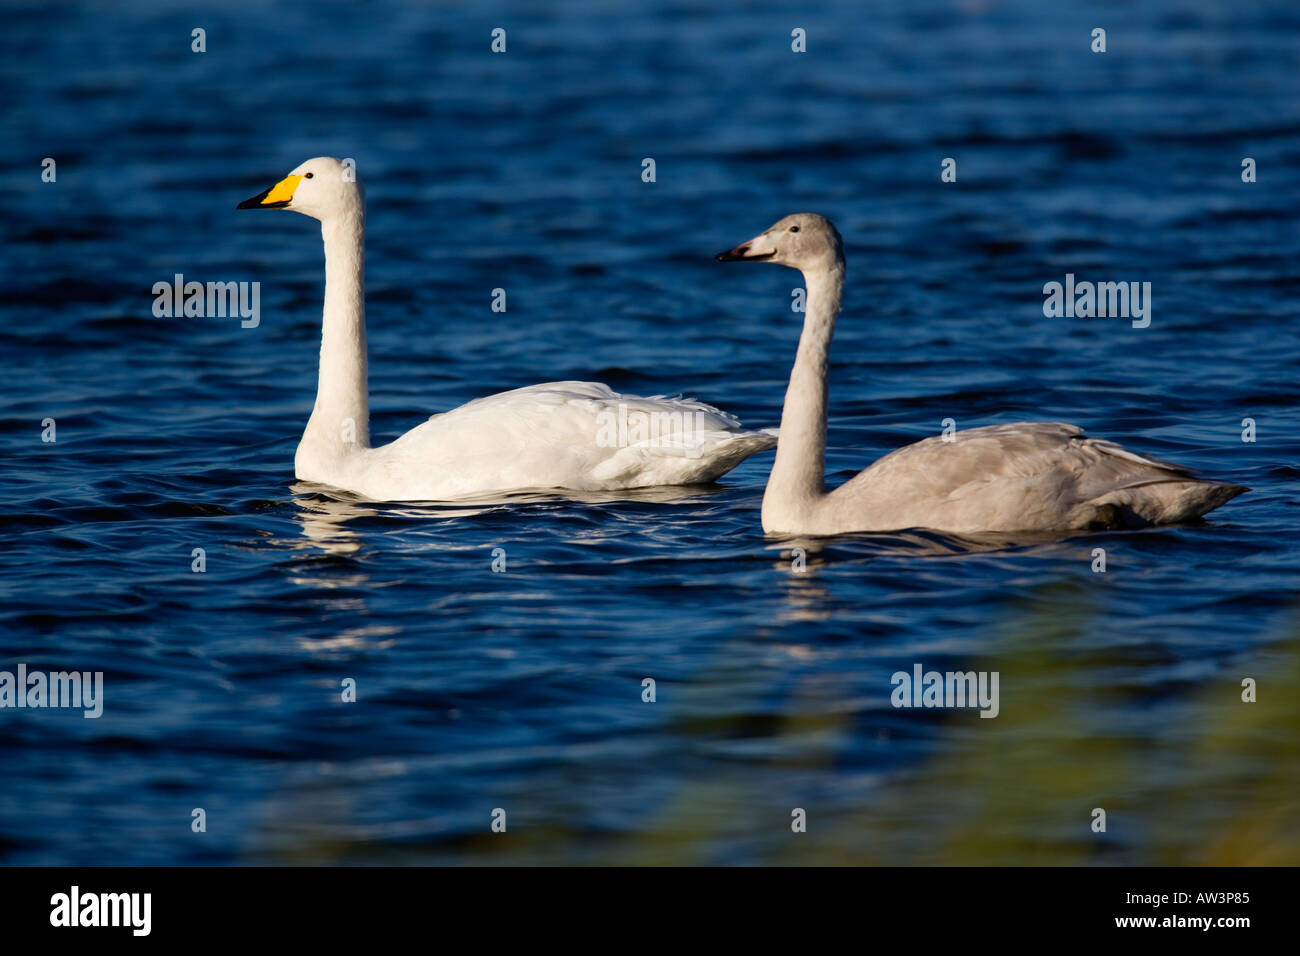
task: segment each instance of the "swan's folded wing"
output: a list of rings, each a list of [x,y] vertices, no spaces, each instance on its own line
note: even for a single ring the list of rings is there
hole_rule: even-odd
[[[971,483],[1010,478],[1072,477],[1083,486],[1113,487],[1139,481],[1195,478],[1194,473],[1186,467],[1130,451],[1108,440],[1087,438],[1082,428],[1070,424],[1033,422],[983,427],[955,432],[946,440],[941,436],[932,437],[889,453],[854,479],[870,483],[904,481],[930,495],[952,495]]]
[[[755,452],[775,445],[775,433],[744,431],[735,417],[702,402],[682,397],[620,395],[601,383],[561,382],[530,386],[477,399],[448,412],[437,415],[373,454],[384,462],[389,479],[422,491],[417,497],[445,498],[505,489],[564,487],[583,490],[626,488],[711,481]]]
[[[872,509],[872,519],[899,527],[944,526],[957,529],[987,527],[1059,527],[1087,524],[1093,511],[1105,503],[1122,506],[1144,520],[1171,520],[1204,512],[1200,503],[1225,500],[1217,489],[1238,488],[1202,480],[1189,468],[1128,450],[1108,440],[1087,438],[1082,428],[1064,423],[1020,423],[956,431],[947,442],[939,435],[902,448],[881,459],[834,492],[836,496]]]

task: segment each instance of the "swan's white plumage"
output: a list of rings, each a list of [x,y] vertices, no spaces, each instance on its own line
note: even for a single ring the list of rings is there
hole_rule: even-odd
[[[750,455],[776,444],[775,432],[745,432],[733,416],[688,398],[622,396],[603,384],[573,381],[535,385],[477,399],[450,411],[436,415],[388,445],[372,450],[357,474],[348,477],[349,488],[374,498],[381,489],[389,500],[440,500],[514,489],[559,488],[588,491],[710,482]],[[687,429],[663,430],[655,438],[639,436],[634,428],[626,445],[599,442],[597,437],[622,415],[634,419],[637,412],[660,416],[664,424],[685,423]]]
[[[714,481],[747,457],[776,443],[775,431],[745,431],[734,417],[690,398],[623,396],[598,383],[560,382],[531,386],[481,398],[433,417],[385,446],[370,448],[364,297],[364,198],[353,170],[334,158],[317,158],[303,163],[280,183],[242,204],[239,208],[286,208],[320,220],[326,259],[326,281],[317,400],[294,459],[297,478],[345,489],[375,500],[401,501],[447,500],[513,491],[555,489],[586,491],[616,490]]]
[[[1023,423],[977,428],[929,438],[890,453],[836,489],[825,492],[824,471],[829,347],[840,305],[845,267],[839,234],[828,220],[813,213],[785,217],[764,233],[717,257],[721,260],[758,260],[791,266],[803,272],[807,291],[804,326],[784,405],[777,455],[763,500],[762,523],[768,533],[816,535],[923,528],[959,533],[1064,531],[1180,522],[1205,514],[1248,489],[1237,485],[1201,479],[1182,466],[1136,453],[1107,440],[1087,438],[1079,427],[1061,423]]]

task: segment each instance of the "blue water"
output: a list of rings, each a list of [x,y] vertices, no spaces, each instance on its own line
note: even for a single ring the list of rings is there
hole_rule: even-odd
[[[1294,4],[961,2],[658,4],[573,0],[557,5],[368,3],[4,4],[0,34],[3,442],[0,668],[103,671],[105,713],[0,710],[0,862],[10,864],[1006,862],[1300,862],[1297,567],[1300,196],[1300,12]],[[807,569],[795,571],[792,544],[763,537],[758,509],[772,453],[749,460],[715,486],[580,498],[529,495],[483,508],[371,504],[293,480],[293,452],[314,400],[323,270],[318,228],[302,217],[233,208],[310,156],[352,156],[368,191],[367,282],[374,439],[384,440],[475,396],[541,381],[591,378],[637,394],[685,392],[730,410],[752,427],[776,425],[798,332],[791,271],[710,261],[792,210],[827,213],[845,236],[850,278],[833,353],[828,468],[833,484],[952,417],[959,426],[1057,419],[1254,489],[1197,525],[983,547],[923,531],[804,542]],[[1001,715],[893,709],[889,675],[913,667],[1000,671]],[[1043,317],[1043,283],[1078,278],[1152,282],[1152,323]],[[152,285],[177,273],[198,281],[260,281],[262,320],[154,318]],[[1089,52],[1095,26],[1108,29],[1108,53]],[[1240,702],[1242,679],[1258,681],[1259,703]],[[942,158],[958,160],[958,182],[940,182]],[[495,26],[507,28],[507,53],[488,50]],[[790,832],[794,807],[807,810],[808,833]],[[1241,182],[1242,157],[1257,161],[1258,182]],[[508,312],[489,310],[495,287],[508,290]],[[806,29],[808,53],[790,51],[793,28]],[[42,158],[57,159],[57,181],[41,182]],[[1110,814],[1106,833],[1090,829],[1094,807]],[[193,28],[206,29],[206,53],[190,52]],[[506,833],[489,832],[495,807],[507,811]]]

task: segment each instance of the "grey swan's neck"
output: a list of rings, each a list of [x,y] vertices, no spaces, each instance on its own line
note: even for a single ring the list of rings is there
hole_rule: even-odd
[[[840,260],[828,268],[804,274],[807,295],[804,324],[786,394],[775,461],[765,491],[762,508],[764,526],[795,527],[794,519],[806,515],[824,497],[825,453],[827,416],[829,352],[837,315],[840,310],[845,271],[844,262]]]

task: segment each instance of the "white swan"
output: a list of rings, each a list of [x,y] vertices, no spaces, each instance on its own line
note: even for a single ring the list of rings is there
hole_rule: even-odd
[[[804,324],[785,400],[776,457],[762,502],[762,526],[767,533],[816,535],[923,528],[959,533],[1022,531],[1060,531],[1137,526],[1183,521],[1202,515],[1248,489],[1237,485],[1203,480],[1181,466],[1131,452],[1110,441],[1086,438],[1079,427],[1060,423],[1028,423],[982,427],[954,433],[950,442],[938,436],[895,450],[828,494],[824,487],[828,352],[840,303],[845,271],[841,239],[833,225],[822,216],[804,213],[785,217],[759,236],[715,256],[718,261],[751,260],[777,263],[801,270],[807,287]]]
[[[690,399],[621,395],[602,384],[572,381],[535,385],[477,399],[431,418],[384,447],[370,448],[364,294],[364,195],[351,166],[329,157],[307,160],[274,186],[239,204],[238,208],[287,209],[320,220],[325,252],[325,291],[317,400],[295,455],[296,477],[348,490],[377,501],[447,500],[508,491],[557,488],[592,491],[710,482],[750,455],[775,445],[775,431],[743,431],[735,417]]]

